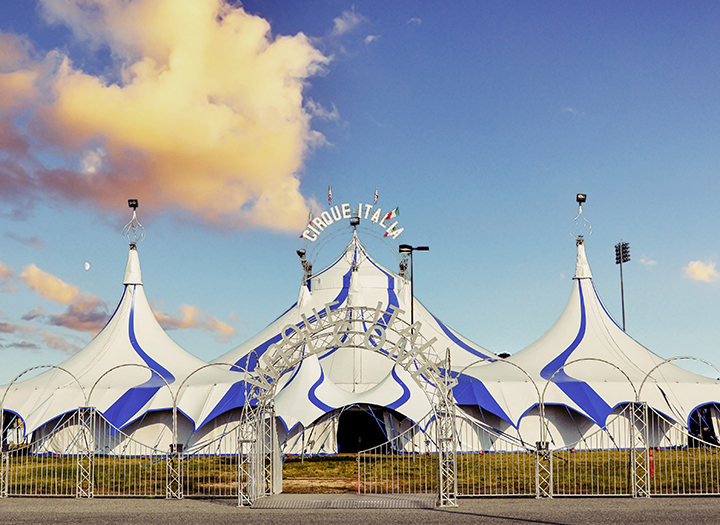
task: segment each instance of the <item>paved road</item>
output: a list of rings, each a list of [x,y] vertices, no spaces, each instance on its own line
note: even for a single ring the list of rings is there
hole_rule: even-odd
[[[197,500],[97,499],[89,500],[34,498],[0,500],[0,523],[67,524],[186,524],[220,525],[234,523],[273,524],[282,523],[318,525],[329,523],[356,525],[367,523],[441,525],[469,523],[506,524],[586,524],[643,523],[680,525],[685,524],[717,524],[720,520],[720,498],[656,498],[645,500],[610,498],[587,498],[546,500],[524,499],[483,499],[461,500],[457,509],[445,510],[274,510],[238,509],[231,500]]]

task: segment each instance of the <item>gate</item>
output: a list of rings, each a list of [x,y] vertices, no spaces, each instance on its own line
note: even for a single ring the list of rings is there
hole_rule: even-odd
[[[434,429],[435,486],[441,506],[456,506],[456,436],[454,431],[455,405],[452,398],[452,387],[455,381],[450,375],[449,351],[441,358],[432,346],[436,339],[426,340],[422,335],[422,325],[419,321],[411,325],[400,319],[401,310],[390,305],[386,311],[379,302],[376,308],[354,307],[337,308],[337,301],[327,305],[321,313],[314,311],[309,319],[304,316],[300,324],[283,326],[280,341],[272,345],[260,356],[254,355],[257,365],[247,376],[249,391],[245,406],[254,406],[254,409],[244,411],[251,438],[242,442],[251,451],[247,467],[243,466],[243,472],[248,471],[249,483],[240,485],[239,504],[251,503],[260,497],[279,492],[282,487],[282,474],[272,401],[279,381],[283,375],[295,369],[305,358],[340,348],[360,349],[382,354],[408,373],[425,394],[432,409]]]

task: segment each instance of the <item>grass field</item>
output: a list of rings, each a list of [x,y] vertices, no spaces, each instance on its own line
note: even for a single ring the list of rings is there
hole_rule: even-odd
[[[628,495],[632,493],[631,466],[632,454],[627,450],[595,450],[591,451],[564,451],[553,453],[553,490],[556,495]],[[461,453],[456,456],[458,494],[472,496],[503,495],[533,495],[535,491],[535,454],[526,452],[500,452],[496,453]],[[651,494],[720,494],[720,456],[717,449],[667,449],[654,451],[649,465],[648,488]],[[98,496],[165,496],[167,480],[167,465],[165,456],[120,457],[96,456],[93,462],[94,493]],[[437,455],[376,455],[363,457],[360,470],[360,489],[364,492],[433,492],[437,490]],[[11,455],[6,467],[8,495],[74,496],[77,486],[78,472],[76,456],[49,456]],[[350,493],[358,491],[358,462],[355,454],[306,458],[284,457],[282,490],[287,493]],[[237,496],[238,476],[237,458],[233,456],[199,456],[184,459],[182,465],[183,492],[185,496],[232,497]]]

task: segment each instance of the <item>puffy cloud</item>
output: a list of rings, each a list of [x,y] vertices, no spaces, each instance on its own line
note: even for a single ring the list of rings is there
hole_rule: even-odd
[[[407,22],[408,25],[415,25],[419,26],[423,23],[422,22],[421,18],[417,17],[411,17]]]
[[[369,44],[373,42],[377,41],[381,38],[380,37],[379,35],[367,35],[364,40],[365,44]]]
[[[64,313],[49,315],[47,319],[50,324],[57,326],[61,326],[75,330],[96,333],[104,326],[109,317],[106,303],[98,298],[86,293],[81,293],[76,286],[66,283],[61,279],[38,268],[34,263],[25,267],[19,278],[43,298],[69,306]],[[40,306],[37,309],[27,313],[22,318],[26,320],[32,320],[43,316],[44,312]]]
[[[213,317],[208,314],[203,312],[195,306],[189,305],[182,305],[178,315],[174,317],[159,310],[153,309],[154,314],[161,325],[165,330],[195,328],[205,330],[216,333],[221,340],[226,341],[235,334],[235,330],[232,326]]]
[[[80,292],[78,288],[63,281],[59,278],[43,271],[34,264],[25,267],[19,277],[28,286],[41,296],[52,301],[67,305],[79,296]]]
[[[56,349],[69,354],[74,354],[81,350],[79,346],[74,344],[67,341],[63,338],[55,334],[52,334],[48,332],[43,332],[42,334],[45,345],[51,348]]]
[[[652,267],[652,266],[656,266],[658,263],[656,260],[649,258],[644,255],[639,259],[639,262],[645,266]]]
[[[0,262],[0,290],[7,292],[17,292],[18,290],[14,283],[15,281],[15,272]]]
[[[36,236],[30,237],[25,237],[9,232],[4,235],[8,238],[25,245],[34,248],[40,248],[44,247],[44,242],[40,238]]]
[[[336,18],[333,20],[334,26],[331,34],[334,36],[340,36],[348,32],[361,23],[367,20],[364,16],[354,11],[354,9],[344,11],[341,16]]]
[[[39,345],[26,341],[18,341],[20,342],[15,342],[4,345],[3,344],[3,348],[9,349],[30,350],[36,351],[40,349]]]
[[[84,294],[78,296],[71,302],[66,311],[60,314],[51,314],[49,318],[50,325],[61,326],[74,330],[95,333],[99,332],[107,322],[109,318],[106,304],[100,299],[89,295]]]
[[[21,319],[26,321],[30,321],[43,316],[45,314],[44,310],[41,306],[37,305],[39,306],[35,309],[28,312],[21,317]]]
[[[685,276],[696,281],[709,282],[714,282],[720,279],[720,274],[715,270],[716,263],[712,262],[706,263],[699,261],[691,261],[685,268]]]
[[[42,0],[47,20],[66,25],[75,35],[96,49],[109,49],[113,61],[105,78],[83,70],[58,50],[36,59],[26,41],[12,35],[0,35],[0,145],[8,155],[0,161],[0,189],[5,196],[38,194],[85,200],[105,209],[122,209],[125,196],[138,197],[152,210],[180,209],[213,224],[234,227],[261,226],[292,231],[304,224],[308,206],[300,191],[298,173],[312,148],[323,143],[322,136],[311,129],[311,115],[303,103],[303,90],[309,78],[319,73],[329,61],[304,34],[274,37],[267,21],[221,0],[136,0],[128,3],[111,0]],[[347,31],[362,17],[348,11],[336,24],[337,31]]]

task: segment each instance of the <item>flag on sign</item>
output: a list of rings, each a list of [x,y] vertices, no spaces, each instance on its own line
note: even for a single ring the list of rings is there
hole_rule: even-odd
[[[393,228],[392,230],[386,231],[386,234],[385,232],[384,237],[386,237],[395,231],[398,228]]]
[[[378,189],[376,186],[374,194],[374,205],[377,204],[378,198],[379,196]]]
[[[309,212],[308,221],[308,225],[310,225],[312,224],[313,216],[312,208]]]
[[[331,186],[328,186],[328,204],[331,205],[332,199],[332,191]]]
[[[385,220],[388,220],[396,217],[399,216],[399,207],[397,207],[394,209],[385,216]]]

